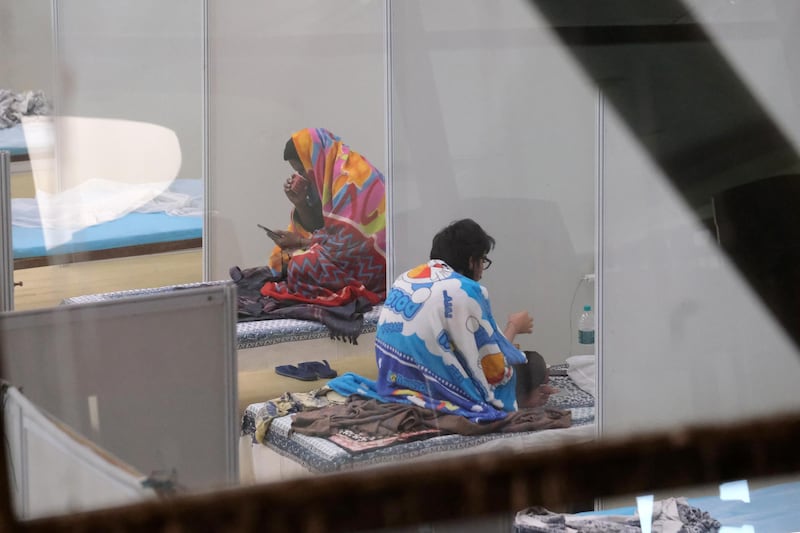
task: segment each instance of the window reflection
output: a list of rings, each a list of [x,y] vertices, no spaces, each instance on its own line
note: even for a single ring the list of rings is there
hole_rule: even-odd
[[[792,44],[789,30],[798,13],[775,4],[759,3],[763,9],[673,1],[649,8],[625,2],[579,10],[573,2],[501,2],[494,5],[441,0],[436,2],[387,2],[354,2],[332,9],[312,3],[288,7],[282,18],[271,4],[242,17],[238,9],[210,9],[212,80],[207,112],[215,118],[207,155],[194,136],[178,135],[183,152],[196,166],[208,159],[211,169],[210,280],[224,279],[231,264],[264,264],[272,247],[257,227],[276,212],[285,214],[285,198],[275,193],[284,164],[277,149],[297,124],[325,124],[376,156],[385,148],[390,191],[388,270],[402,273],[427,254],[431,235],[452,220],[474,216],[502,243],[491,253],[495,263],[483,280],[498,310],[533,309],[537,334],[521,348],[542,352],[557,389],[549,405],[570,410],[572,427],[523,435],[467,438],[414,431],[378,435],[342,428],[330,439],[293,430],[297,415],[328,404],[345,405],[347,395],[327,389],[319,369],[348,373],[376,372],[372,332],[379,313],[366,314],[358,347],[327,343],[326,330],[295,321],[255,342],[245,327],[237,328],[239,380],[237,414],[243,425],[227,437],[242,440],[242,481],[269,481],[410,461],[430,461],[458,454],[538,450],[594,440],[597,424],[603,436],[760,416],[799,408],[793,385],[798,380],[794,213],[797,160],[793,140],[795,104],[770,86],[792,86],[793,75],[781,49]],[[58,35],[62,116],[103,116],[84,112],[91,97],[82,68],[94,58],[91,43],[79,38],[81,14],[92,2],[70,11],[62,5],[66,31]],[[586,305],[597,313],[597,351],[578,343],[577,318]],[[71,303],[103,304],[110,300],[142,296],[149,289],[97,297],[97,286],[85,286]],[[149,202],[161,196],[186,164],[172,160],[162,185],[143,194]],[[126,187],[113,219],[144,200],[137,189]],[[55,209],[42,193],[37,201],[41,219],[77,206],[71,198]],[[148,288],[175,292],[194,280],[157,278]],[[75,237],[60,220],[49,233],[50,248]],[[104,67],[118,76],[124,68],[101,53]],[[389,102],[384,102],[384,61],[390,71]],[[130,18],[131,24],[147,20],[152,5]],[[185,94],[165,83],[151,92]],[[148,154],[172,144],[172,139],[158,143]],[[64,138],[74,142],[81,136],[73,129]],[[55,160],[67,165],[76,151]],[[115,170],[135,168],[113,160]],[[120,14],[111,19],[129,30]],[[381,42],[392,35],[385,55]],[[776,67],[762,70],[766,57]]]
[[[157,125],[130,121],[81,117],[53,117],[44,119],[23,120],[28,145],[35,190],[35,202],[12,201],[12,224],[21,227],[41,227],[44,235],[44,248],[47,253],[64,246],[82,229],[116,220],[132,212],[155,212],[163,202],[164,212],[190,203],[192,199],[174,198],[174,204],[166,197],[157,198],[168,189],[180,170],[181,152],[177,137],[173,131]],[[198,205],[195,215],[202,214]]]
[[[110,282],[130,286],[109,267],[79,264],[112,258],[143,255],[199,246],[202,236],[203,192],[201,179],[177,179],[182,161],[180,145],[175,132],[160,125],[135,121],[102,118],[22,115],[20,125],[24,133],[25,161],[31,172],[11,172],[15,183],[10,204],[14,266],[21,284],[16,300],[18,310],[40,306],[39,302],[59,303],[58,297],[72,296],[94,286],[85,282],[72,287],[53,269],[25,270],[47,265],[76,263],[77,276],[90,269],[102,272],[97,287]]]

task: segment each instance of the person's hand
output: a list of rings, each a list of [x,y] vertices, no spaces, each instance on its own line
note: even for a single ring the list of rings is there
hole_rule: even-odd
[[[298,206],[305,202],[307,194],[308,180],[299,174],[295,173],[286,180],[284,184],[284,191],[287,197],[293,205]]]
[[[527,311],[521,311],[516,313],[511,314],[508,319],[508,324],[507,328],[513,328],[514,334],[531,333],[533,330],[533,319]]]
[[[274,232],[276,236],[270,238],[282,249],[295,249],[304,247],[308,245],[308,240],[302,237],[300,234],[283,230],[276,230]]]

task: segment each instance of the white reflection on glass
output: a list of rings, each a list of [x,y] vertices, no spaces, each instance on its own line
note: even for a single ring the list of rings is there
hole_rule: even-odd
[[[654,495],[647,495],[645,496],[638,496],[636,499],[638,515],[639,514],[642,533],[650,533],[652,526]]]
[[[175,132],[160,125],[136,121],[72,116],[56,117],[22,117],[36,192],[36,198],[15,199],[13,206],[14,225],[25,227],[42,227],[45,247],[50,250],[69,242],[77,231],[87,227],[115,220],[132,212],[169,211],[187,205],[192,199],[174,193],[164,194],[175,179],[181,166],[181,149]]]
[[[747,480],[736,481],[720,484],[720,500],[739,500],[746,503],[750,503],[750,499],[749,486]]]

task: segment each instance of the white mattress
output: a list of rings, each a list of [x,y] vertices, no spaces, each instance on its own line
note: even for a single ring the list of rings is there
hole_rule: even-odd
[[[577,386],[567,373],[565,364],[551,367],[551,383],[560,389],[548,405],[555,408],[570,409],[573,423],[570,428],[518,433],[498,433],[476,436],[446,435],[353,454],[326,439],[291,433],[292,414],[273,419],[263,445],[253,441],[258,419],[266,414],[267,402],[247,406],[243,422],[243,434],[240,449],[240,470],[246,480],[258,482],[276,481],[306,475],[369,468],[401,461],[432,460],[460,455],[502,450],[515,451],[531,450],[591,441],[595,436],[595,404],[593,396]]]
[[[275,319],[250,321],[237,323],[237,348],[241,350],[282,343],[325,338],[331,336],[328,328],[319,322],[294,319]],[[172,291],[188,288],[225,283],[230,281],[211,281],[207,282],[174,285],[143,289],[137,289],[73,297],[63,300],[62,304],[77,304],[104,301]],[[370,311],[365,314],[361,334],[376,332],[378,318],[383,306],[376,306]]]

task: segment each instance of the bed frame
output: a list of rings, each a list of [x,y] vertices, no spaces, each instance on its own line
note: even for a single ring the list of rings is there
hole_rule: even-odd
[[[381,307],[379,306],[366,314],[363,327],[357,345],[331,339],[329,330],[318,322],[290,319],[241,322],[236,325],[238,390],[237,403],[237,418],[240,422],[247,406],[279,396],[287,391],[310,390],[323,386],[327,380],[302,381],[279,375],[275,371],[276,366],[315,360],[327,360],[338,373],[353,372],[374,379],[377,375],[374,351],[375,332]],[[68,305],[104,301],[172,291],[191,287],[222,283],[222,280],[89,295],[67,298],[62,303]],[[249,444],[245,448],[241,442],[239,448],[244,449],[249,457]],[[249,470],[242,475],[248,476]]]
[[[321,387],[326,381],[300,381],[274,373],[276,366],[314,360],[327,360],[339,373],[354,372],[374,379],[377,375],[374,351],[374,338],[381,306],[377,306],[365,315],[364,322],[357,345],[331,339],[329,330],[322,324],[311,321],[288,319],[241,322],[236,324],[238,379],[238,416],[240,421],[248,405],[268,400],[300,386],[306,391]],[[79,296],[65,299],[62,303],[67,305],[105,301],[173,291],[199,286],[219,284],[225,281],[211,281]]]
[[[314,321],[294,319],[277,319],[275,320],[257,320],[241,322],[236,324],[238,350],[253,350],[286,343],[295,343],[300,341],[329,340],[330,332],[326,326]],[[63,300],[62,304],[79,304],[118,300],[138,296],[173,293],[184,289],[224,284],[230,282],[225,280],[212,281],[163,286],[154,288],[136,289],[71,297]],[[364,315],[364,324],[361,331],[362,335],[368,336],[376,331],[378,319],[382,306],[378,305]],[[365,345],[371,348],[370,342],[359,337],[359,346]],[[342,346],[348,352],[349,344],[337,340],[336,346]],[[276,364],[285,364],[294,361],[283,359]]]
[[[291,433],[291,415],[273,419],[262,444],[255,440],[256,429],[265,411],[264,402],[247,406],[243,420],[239,452],[241,482],[246,483],[274,482],[312,475],[366,469],[409,461],[428,461],[500,450],[515,453],[589,442],[595,438],[595,402],[592,395],[580,389],[567,374],[567,365],[552,365],[551,370],[551,381],[559,390],[548,405],[554,408],[571,409],[573,425],[569,428],[517,433],[498,433],[474,436],[446,435],[355,453],[349,452],[326,439]]]
[[[184,240],[118,247],[110,249],[44,256],[15,259],[14,264],[15,270],[90,261],[156,254],[202,248],[202,237]]]
[[[203,242],[202,237],[193,237],[175,240],[168,240],[142,244],[136,244],[97,249],[23,257],[14,257],[14,270],[98,260],[120,258],[202,248]],[[184,232],[202,233],[202,223],[197,230],[184,230]],[[28,229],[13,227],[12,234],[21,229]],[[121,219],[110,223],[120,222]]]

